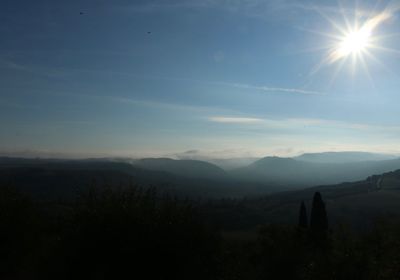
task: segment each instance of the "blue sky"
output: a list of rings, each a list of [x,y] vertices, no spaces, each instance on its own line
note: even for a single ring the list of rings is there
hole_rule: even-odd
[[[112,1],[27,1],[5,0],[0,5],[0,151],[4,153],[60,154],[74,156],[147,156],[170,155],[194,149],[200,154],[226,157],[271,155],[290,156],[305,152],[355,150],[400,153],[400,114],[398,108],[400,101],[400,53],[396,49],[400,42],[398,34],[400,21],[396,2],[374,1],[328,1],[230,0]],[[391,15],[373,31],[380,48],[367,50],[375,57],[363,56],[353,64],[350,57],[331,63],[325,63],[329,53],[338,43],[328,35],[340,35],[334,25],[344,26],[346,17],[352,26],[355,19],[361,23],[388,9]]]

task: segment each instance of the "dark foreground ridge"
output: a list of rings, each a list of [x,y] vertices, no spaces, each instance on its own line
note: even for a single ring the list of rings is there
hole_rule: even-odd
[[[353,231],[351,226],[329,226],[325,203],[320,193],[315,193],[309,217],[304,203],[300,208],[299,223],[293,220],[293,225],[260,224],[254,238],[244,235],[233,235],[223,229],[210,225],[208,217],[201,214],[193,203],[157,195],[153,189],[144,190],[136,187],[129,187],[122,191],[107,189],[101,191],[91,188],[74,203],[37,203],[12,188],[3,186],[0,190],[0,279],[92,279],[179,279],[350,279],[396,279],[400,272],[400,241],[400,223],[380,221],[366,231],[361,232]]]
[[[141,166],[107,160],[85,160],[81,161],[8,159],[0,160],[0,279],[141,279],[333,279],[396,279],[400,272],[400,170],[372,176],[360,181],[274,193],[254,195],[245,197],[239,195],[265,185],[236,183],[226,179],[226,172],[202,162],[180,161],[160,160],[146,160]],[[236,195],[221,198],[236,191]],[[211,172],[215,178],[207,177]]]

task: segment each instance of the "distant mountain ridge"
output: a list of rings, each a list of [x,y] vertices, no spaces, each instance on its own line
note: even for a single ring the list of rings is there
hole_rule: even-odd
[[[263,197],[258,197],[251,199],[216,205],[214,209],[205,209],[214,219],[220,223],[224,223],[224,227],[236,229],[253,229],[257,225],[265,222],[294,225],[298,220],[300,202],[305,202],[307,210],[311,209],[312,202],[312,198],[315,192],[320,192],[325,200],[329,217],[330,226],[334,226],[338,223],[342,224],[350,224],[359,229],[364,230],[378,219],[384,217],[396,217],[400,218],[400,170],[394,171],[367,177],[359,181],[330,185],[316,186],[308,188],[282,192],[273,193]]]
[[[388,154],[374,153],[364,152],[350,151],[348,152],[333,152],[311,153],[305,153],[301,155],[293,158],[295,159],[303,161],[321,163],[344,163],[348,162],[371,161],[376,161],[389,160],[398,158],[398,156]]]
[[[233,170],[230,173],[232,177],[245,181],[261,182],[273,185],[275,184],[292,188],[300,188],[309,187],[317,185],[327,185],[362,180],[362,179],[375,174],[379,174],[400,169],[400,159],[368,161],[360,161],[339,163],[303,161],[295,158],[265,157],[246,167]]]
[[[230,170],[237,168],[244,167],[260,159],[261,158],[253,157],[244,157],[242,158],[210,158],[202,159],[202,161],[205,161],[213,164],[227,171]]]
[[[197,198],[205,197],[209,198],[238,197],[251,194],[262,194],[278,190],[258,183],[248,183],[244,185],[240,182],[235,181],[228,176],[225,171],[211,164],[195,161],[181,161],[166,159],[147,159],[140,161],[142,165],[112,160],[97,159],[78,160],[44,159],[0,158],[0,187],[7,186],[13,186],[30,195],[42,200],[55,199],[59,198],[70,199],[78,196],[81,192],[86,190],[94,183],[99,187],[124,188],[132,184],[145,188],[155,187],[159,193],[167,193],[178,196]],[[165,163],[171,172],[166,171]],[[185,175],[176,175],[180,173]]]
[[[216,165],[205,161],[185,159],[179,160],[167,158],[146,158],[134,160],[127,158],[110,158],[75,160],[51,159],[32,159],[0,157],[0,169],[7,170],[0,174],[4,178],[3,182],[12,179],[24,185],[28,184],[23,178],[26,174],[38,182],[37,186],[57,185],[56,174],[65,179],[66,172],[76,179],[74,185],[87,185],[90,177],[112,184],[119,182],[125,184],[130,181],[145,186],[154,186],[161,189],[192,196],[233,197],[244,195],[256,195],[282,191],[299,189],[321,185],[329,185],[362,180],[370,176],[400,169],[400,159],[380,160],[382,155],[358,152],[330,153],[305,154],[294,158],[270,157],[265,157],[255,161],[243,167],[232,169],[227,171]],[[35,177],[32,170],[39,172],[42,176]],[[79,180],[77,174],[81,174],[83,179]],[[65,187],[67,184],[59,183]]]
[[[215,165],[208,162],[196,160],[178,160],[167,158],[145,158],[132,162],[133,165],[142,168],[152,170],[162,171],[170,173],[175,175],[192,178],[198,178],[221,179],[227,176],[226,172],[221,168]]]

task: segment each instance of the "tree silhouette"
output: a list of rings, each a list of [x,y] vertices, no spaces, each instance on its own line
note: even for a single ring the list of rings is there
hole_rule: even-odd
[[[315,232],[325,232],[328,228],[328,223],[327,214],[324,201],[322,199],[322,195],[318,192],[314,193],[312,208],[311,212],[310,225],[311,230]]]
[[[307,228],[308,226],[308,219],[306,209],[306,207],[303,200],[301,203],[299,215],[299,221],[298,226],[301,228]]]

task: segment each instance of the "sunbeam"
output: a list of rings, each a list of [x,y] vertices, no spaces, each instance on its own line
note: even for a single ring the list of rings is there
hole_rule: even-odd
[[[375,51],[381,51],[396,54],[400,54],[400,50],[387,47],[382,45],[385,38],[389,38],[397,36],[399,34],[384,34],[380,27],[385,23],[389,21],[400,8],[400,6],[388,6],[382,10],[377,10],[377,5],[371,10],[362,10],[356,7],[352,13],[344,9],[339,2],[340,9],[339,9],[342,19],[338,20],[328,15],[316,7],[315,11],[327,21],[332,27],[335,32],[324,32],[320,30],[303,29],[309,32],[322,36],[330,40],[325,46],[317,48],[321,50],[325,49],[327,50],[319,63],[314,66],[310,72],[310,76],[314,75],[322,69],[336,63],[340,63],[335,69],[330,81],[330,85],[335,80],[340,71],[344,68],[345,64],[349,64],[352,76],[355,76],[358,66],[362,67],[364,72],[368,77],[372,85],[372,77],[368,67],[368,59],[381,66],[385,66],[373,53]]]

